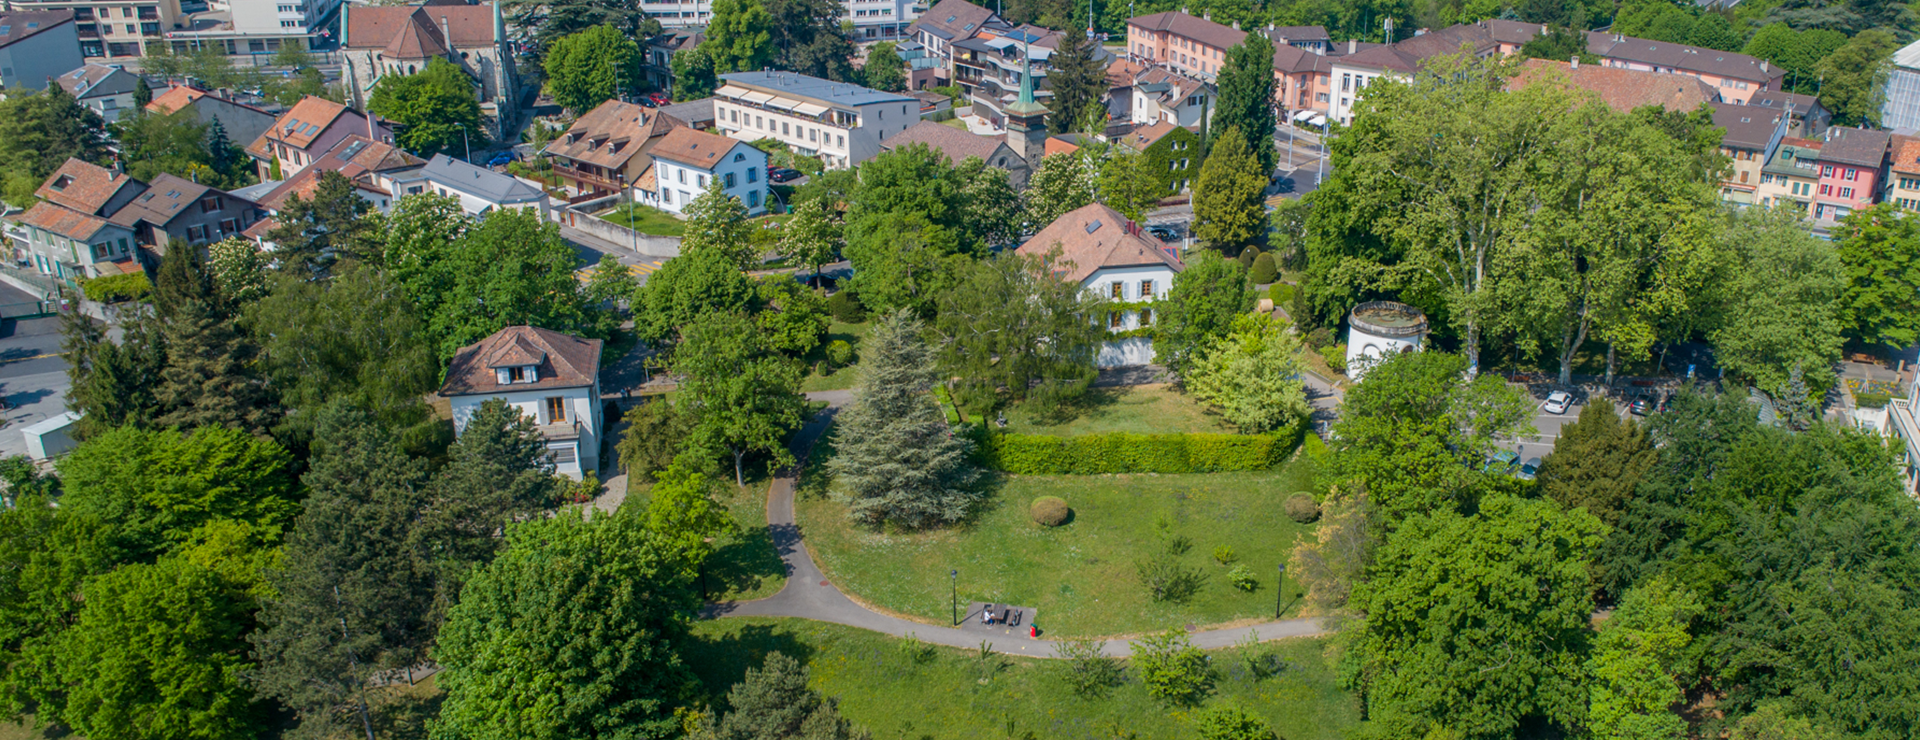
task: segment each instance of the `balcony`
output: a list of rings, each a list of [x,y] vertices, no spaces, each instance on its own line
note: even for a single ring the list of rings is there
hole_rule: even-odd
[[[593,174],[577,168],[561,164],[558,160],[553,163],[553,171],[561,177],[572,180],[581,184],[609,192],[621,192],[623,185],[618,181],[601,174]]]

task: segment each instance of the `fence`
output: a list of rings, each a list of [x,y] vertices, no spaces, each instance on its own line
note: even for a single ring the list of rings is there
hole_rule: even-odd
[[[643,234],[631,229],[599,218],[587,213],[568,208],[554,210],[554,220],[563,225],[646,256],[670,258],[679,256],[681,238]]]
[[[0,304],[0,320],[10,319],[17,320],[37,318],[54,315],[57,310],[58,302],[54,301],[43,300],[25,302]]]

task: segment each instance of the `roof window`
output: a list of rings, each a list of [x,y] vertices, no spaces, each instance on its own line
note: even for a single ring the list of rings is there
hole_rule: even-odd
[[[1086,231],[1089,235],[1095,232],[1103,226],[1102,221],[1096,219],[1090,222],[1086,227]]]
[[[65,187],[72,183],[72,176],[62,175],[52,183],[51,188],[57,192],[64,191]]]

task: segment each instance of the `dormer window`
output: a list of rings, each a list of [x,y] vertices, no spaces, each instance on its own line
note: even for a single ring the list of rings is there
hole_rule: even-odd
[[[535,383],[538,377],[536,366],[516,366],[495,368],[497,376],[497,382],[502,385]]]

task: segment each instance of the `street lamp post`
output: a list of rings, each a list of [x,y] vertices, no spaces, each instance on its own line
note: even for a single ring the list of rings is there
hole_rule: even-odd
[[[1284,562],[1279,564],[1278,569],[1278,582],[1276,588],[1276,605],[1275,620],[1280,619],[1282,615],[1286,566]]]
[[[957,610],[957,569],[955,570],[950,570],[950,579],[952,587],[952,622],[955,626],[959,625],[960,621]]]

